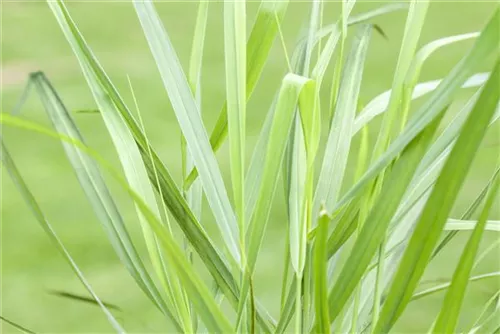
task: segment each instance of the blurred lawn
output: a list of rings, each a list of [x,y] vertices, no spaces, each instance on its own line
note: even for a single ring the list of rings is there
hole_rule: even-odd
[[[161,332],[165,327],[165,321],[143,296],[118,261],[83,194],[59,143],[41,136],[11,128],[3,128],[2,133],[13,157],[43,209],[98,294],[104,299],[121,306],[125,312],[117,316],[130,332]],[[82,293],[83,289],[77,279],[38,226],[6,174],[2,169],[1,202],[2,235],[1,246],[1,314],[37,332],[107,332],[110,328],[98,308],[54,297],[47,291],[57,289]],[[98,57],[128,102],[132,101],[126,79],[128,73],[134,85],[150,139],[174,176],[180,181],[180,132],[131,4],[127,2],[87,3],[82,1],[69,3],[70,11]],[[19,98],[30,71],[41,70],[47,74],[71,110],[96,108],[74,57],[46,4],[42,2],[4,2],[2,17],[2,113],[11,111]],[[406,17],[404,12],[397,12],[376,20],[389,36],[388,42],[375,33],[371,43],[361,94],[361,102],[366,104],[371,98],[390,87]],[[222,11],[222,3],[214,3],[210,8],[203,73],[203,116],[208,129],[212,128],[224,99],[224,73]],[[432,3],[421,40],[421,45],[442,36],[480,30],[496,6],[493,2],[449,2]],[[260,298],[277,314],[285,220],[282,194],[278,194],[258,266],[256,287]],[[286,69],[281,45],[276,42],[263,76],[249,104],[248,115],[249,157],[258,134],[265,113]],[[188,63],[197,4],[193,2],[162,2],[157,7],[184,66]],[[498,125],[488,134],[453,213],[458,216],[481,189],[491,174],[498,154],[500,129]],[[443,295],[437,295],[411,305],[397,327],[398,332],[421,332],[427,329],[440,307]],[[88,142],[118,166],[116,156],[99,116],[90,114],[75,114],[76,118]],[[421,79],[428,80],[439,78],[446,74],[472,44],[468,42],[449,47],[435,54],[424,68]],[[492,279],[471,285],[462,318],[467,325],[477,316],[481,306],[500,286],[500,281]],[[424,279],[446,279],[450,276],[468,235],[463,233],[440,257],[431,267]],[[296,1],[289,6],[284,26],[285,38],[290,53],[303,23],[309,12],[309,3]],[[134,211],[129,200],[116,185],[110,184],[136,241],[141,241]],[[23,110],[25,118],[49,125],[36,97],[31,97]],[[500,269],[499,256],[491,256],[476,272],[481,273]],[[227,145],[217,154],[227,182],[229,180],[228,150]],[[339,5],[330,1],[326,8],[324,22],[333,22],[339,13]],[[366,2],[355,6],[356,13],[378,6],[382,3]],[[257,2],[248,4],[249,27],[257,8]],[[213,219],[206,209],[203,224],[209,227]],[[497,234],[487,233],[483,246],[497,238]],[[457,107],[470,95],[471,91],[460,94]],[[11,327],[2,323],[3,333],[16,332]],[[500,218],[500,206],[496,205],[492,218]],[[377,129],[371,127],[372,137]]]

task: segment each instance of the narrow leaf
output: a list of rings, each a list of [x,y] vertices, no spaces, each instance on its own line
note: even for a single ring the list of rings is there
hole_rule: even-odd
[[[451,286],[451,282],[447,282],[433,287],[431,288],[420,291],[414,294],[413,295],[411,299],[412,301],[420,299],[438,292],[446,290]],[[500,277],[500,271],[496,271],[498,272],[492,272],[484,274],[469,277],[468,280],[470,282],[481,281],[484,279],[499,277]]]

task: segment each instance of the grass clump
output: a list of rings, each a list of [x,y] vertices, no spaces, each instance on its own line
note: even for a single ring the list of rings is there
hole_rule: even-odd
[[[461,219],[452,219],[450,213],[487,130],[500,116],[498,111],[500,74],[499,41],[500,10],[496,10],[482,31],[441,38],[417,50],[430,1],[411,1],[409,6],[387,5],[362,14],[351,15],[356,1],[342,1],[340,19],[332,25],[323,24],[324,1],[312,2],[310,20],[289,57],[281,29],[289,1],[263,1],[248,33],[245,1],[224,2],[224,51],[226,92],[224,105],[210,134],[202,120],[202,70],[209,2],[200,0],[188,73],[184,72],[173,45],[151,1],[132,1],[182,133],[182,179],[179,186],[147,137],[138,103],[129,79],[134,106],[127,105],[79,31],[63,1],[47,2],[77,59],[98,108],[89,117],[101,117],[120,160],[120,172],[87,145],[72,116],[43,72],[31,74],[28,89],[35,89],[53,126],[53,130],[2,112],[1,125],[37,132],[59,140],[91,205],[119,259],[151,303],[177,332],[288,332],[390,332],[412,301],[446,289],[445,299],[430,332],[455,332],[468,282],[498,276],[498,271],[471,277],[477,253],[484,230],[498,231],[498,222],[489,218],[498,188],[498,170]],[[408,14],[392,87],[358,111],[360,91],[372,34],[385,32],[369,23],[371,19],[403,8]],[[285,190],[286,244],[279,315],[275,317],[259,299],[254,274],[276,192]],[[280,82],[250,160],[246,159],[247,143],[247,103],[257,85],[276,38],[281,40],[288,71]],[[117,332],[126,332],[107,303],[100,300],[49,223],[2,141],[2,163],[38,220]],[[472,231],[451,281],[425,290],[418,288],[425,270],[460,229]],[[420,71],[427,58],[440,48],[468,39],[475,39],[474,45],[445,77],[436,81],[418,83]],[[148,257],[141,256],[125,225],[123,215],[107,185],[102,170],[113,177],[134,202]],[[232,197],[226,188],[216,154],[226,139],[229,143]],[[492,320],[500,305],[491,301],[470,331],[498,331]],[[474,95],[452,119],[444,117],[462,87],[477,89]],[[362,138],[353,185],[347,181],[348,158],[353,151],[353,139],[361,129]],[[413,99],[428,94],[427,100],[410,114]],[[212,212],[215,229],[207,228],[202,211]],[[328,64],[334,64],[334,74],[329,85],[324,85]],[[475,73],[479,64],[493,61],[488,73]],[[378,129],[370,121],[382,114],[382,124]],[[377,131],[377,140],[370,144],[368,130]],[[476,211],[480,213],[477,223],[470,218]],[[345,42],[354,29],[352,45]],[[78,295],[63,294],[77,301]],[[199,262],[209,274],[199,270]],[[205,197],[208,207],[201,206]]]

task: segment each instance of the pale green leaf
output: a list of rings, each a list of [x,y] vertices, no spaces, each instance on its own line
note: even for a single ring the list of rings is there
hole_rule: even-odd
[[[448,219],[444,228],[444,230],[453,231],[469,231],[475,229],[478,221],[472,220],[449,219]],[[500,220],[487,220],[486,223],[485,230],[489,231],[493,231],[500,232]]]
[[[246,117],[246,42],[246,20],[245,1],[226,1],[224,4],[224,43],[227,111],[230,151],[230,155],[231,177],[233,189],[233,195],[236,211],[237,220],[240,232],[239,242],[241,252],[245,252],[244,246],[245,242],[245,234],[244,181],[245,149]]]

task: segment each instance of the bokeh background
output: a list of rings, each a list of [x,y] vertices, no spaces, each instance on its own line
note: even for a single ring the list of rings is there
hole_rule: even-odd
[[[116,315],[128,331],[135,332],[165,332],[166,321],[150,304],[118,261],[92,211],[58,142],[29,132],[4,127],[2,133],[10,152],[44,211],[97,293],[105,300],[119,305],[124,311]],[[3,168],[1,174],[1,314],[37,332],[47,333],[110,332],[110,327],[98,307],[56,297],[49,292],[55,289],[84,294],[84,289],[32,216]],[[180,131],[132,6],[130,2],[70,1],[68,7],[80,29],[127,102],[132,103],[126,76],[130,76],[141,108],[149,138],[173,175],[181,181]],[[1,111],[10,113],[18,101],[31,71],[43,70],[57,89],[70,110],[94,109],[95,105],[75,59],[46,3],[42,1],[6,1],[2,3]],[[360,97],[362,105],[390,87],[406,18],[406,11],[399,11],[374,20],[388,34],[388,41],[375,33],[371,41]],[[202,77],[203,116],[207,129],[211,130],[224,100],[223,18],[222,2],[210,4]],[[481,30],[497,4],[493,2],[433,1],[430,7],[420,44],[445,36]],[[256,292],[277,316],[286,219],[282,194],[278,192],[257,269]],[[281,45],[276,41],[260,81],[248,105],[248,158],[251,153],[270,102],[287,68]],[[188,64],[197,7],[196,1],[157,2],[157,8],[184,67]],[[457,218],[486,183],[498,159],[500,130],[498,125],[490,130],[482,145],[453,213]],[[423,332],[428,328],[440,308],[443,294],[438,294],[411,304],[395,330],[402,333]],[[99,115],[73,113],[89,144],[119,167],[113,148]],[[420,80],[442,78],[471,46],[472,42],[462,42],[437,52],[425,65]],[[500,288],[500,280],[488,279],[469,286],[460,326],[470,325],[480,312],[482,304]],[[469,233],[461,233],[430,267],[424,281],[445,281],[450,277]],[[296,1],[289,5],[283,27],[287,48],[290,53],[309,14],[310,2]],[[109,182],[132,234],[144,252],[136,215],[130,200],[117,185]],[[23,116],[30,120],[50,125],[37,98],[33,94],[22,109]],[[495,253],[476,270],[476,274],[500,269],[499,254]],[[228,147],[226,143],[216,156],[229,186]],[[333,23],[339,15],[339,3],[327,1],[324,23]],[[383,2],[361,2],[353,9],[356,13],[380,6]],[[253,23],[258,3],[248,1],[248,28]],[[455,110],[471,96],[472,91],[462,91],[451,110]],[[206,209],[202,223],[210,229],[214,219]],[[489,231],[484,237],[483,247],[499,236]],[[15,333],[15,329],[3,323],[0,328],[3,333]],[[497,202],[491,218],[500,219],[500,207]],[[370,129],[374,139],[377,129],[378,119]],[[351,157],[355,157],[358,140],[356,136]],[[489,63],[485,63],[478,71],[487,70]]]

